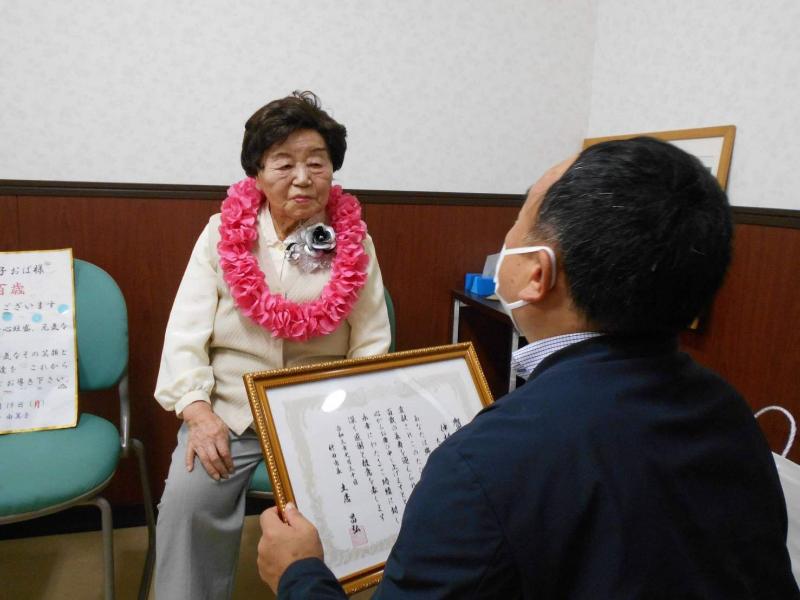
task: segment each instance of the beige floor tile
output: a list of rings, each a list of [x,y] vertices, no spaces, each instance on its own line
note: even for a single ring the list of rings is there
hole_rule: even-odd
[[[102,543],[100,531],[75,534],[48,536],[0,541],[0,600],[103,600],[103,576]],[[136,599],[147,545],[147,535],[144,527],[116,529],[114,533],[116,591],[118,600],[131,600]],[[256,565],[256,548],[260,533],[257,515],[245,519],[234,600],[273,600],[274,596],[259,578]],[[354,600],[368,600],[373,593],[369,591],[352,596]]]

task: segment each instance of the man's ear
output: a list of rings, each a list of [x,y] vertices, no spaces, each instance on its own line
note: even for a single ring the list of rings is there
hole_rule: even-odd
[[[552,289],[554,276],[553,270],[554,266],[550,258],[549,254],[543,251],[538,251],[533,258],[533,268],[530,272],[527,283],[518,293],[519,298],[530,303],[535,303],[544,299]]]

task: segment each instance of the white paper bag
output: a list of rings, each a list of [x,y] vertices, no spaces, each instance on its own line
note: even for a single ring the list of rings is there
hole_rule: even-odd
[[[776,465],[780,478],[785,498],[788,517],[787,547],[792,560],[792,570],[796,580],[800,583],[800,465],[778,454],[773,453]]]
[[[782,486],[786,504],[788,518],[787,547],[791,558],[793,575],[800,586],[800,465],[786,458],[793,444],[796,434],[796,424],[794,418],[788,410],[778,406],[767,406],[755,413],[755,417],[759,417],[763,413],[772,410],[778,411],[786,416],[790,423],[790,435],[782,454],[773,453],[773,455]]]

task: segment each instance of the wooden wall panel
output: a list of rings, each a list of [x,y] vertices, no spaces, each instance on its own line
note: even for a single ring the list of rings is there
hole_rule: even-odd
[[[500,251],[506,233],[515,220],[519,209],[512,207],[377,204],[368,206],[367,224],[374,241],[385,284],[394,299],[397,316],[397,347],[402,350],[449,343],[451,326],[451,308],[450,289],[463,288],[464,276],[467,272],[481,272],[486,255]]]
[[[154,494],[160,497],[179,422],[173,415],[163,410],[153,398],[165,327],[173,299],[193,245],[209,216],[218,210],[219,202],[208,201],[95,198],[47,198],[21,197],[19,205],[20,249],[73,248],[74,256],[96,264],[111,274],[120,286],[128,304],[130,340],[130,388],[132,408],[131,433],[145,443]],[[109,500],[118,504],[141,503],[134,461],[123,461],[108,491]],[[118,424],[118,408],[109,393],[81,394],[81,411],[94,412]]]
[[[5,251],[17,249],[18,243],[17,204],[17,197],[13,196],[4,196],[0,195],[0,251]]]
[[[800,420],[800,261],[800,229],[742,225],[737,225],[733,261],[725,283],[717,298],[703,333],[699,334],[688,332],[682,336],[683,346],[700,362],[720,373],[739,389],[754,409],[775,404],[783,406]],[[761,417],[760,422],[774,450],[782,448],[788,436],[788,425],[785,418],[775,413]],[[800,463],[800,443],[796,443],[790,457]]]
[[[72,247],[76,257],[86,259],[106,269],[119,283],[128,302],[131,339],[131,389],[134,406],[132,432],[146,444],[154,495],[160,497],[179,422],[152,398],[167,318],[193,243],[210,215],[220,208],[215,189],[188,198],[190,190],[179,190],[183,196],[162,198],[152,197],[141,198],[118,195],[98,196],[95,190],[84,196],[0,196],[0,249],[30,249]],[[719,372],[739,388],[754,408],[780,403],[800,417],[800,310],[800,278],[797,273],[797,258],[800,254],[800,228],[748,224],[737,226],[734,261],[729,276],[703,331],[682,335],[683,346],[701,362]],[[451,323],[450,289],[462,287],[465,272],[481,270],[486,255],[497,251],[518,210],[508,202],[463,205],[437,197],[423,198],[411,203],[399,193],[395,204],[388,191],[373,202],[363,196],[365,220],[374,239],[384,278],[396,304],[399,350],[449,343]],[[111,501],[119,505],[140,503],[135,468],[127,463],[108,491]],[[81,407],[116,421],[117,407],[108,403],[108,394],[83,394]],[[778,416],[761,422],[775,450],[785,439],[786,427]],[[800,462],[800,443],[791,455]]]

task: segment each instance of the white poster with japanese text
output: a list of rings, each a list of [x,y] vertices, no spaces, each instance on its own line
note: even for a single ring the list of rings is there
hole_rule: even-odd
[[[72,427],[77,424],[77,350],[75,320],[75,303],[72,250],[57,250],[17,252],[0,252],[0,434],[15,432]]]

